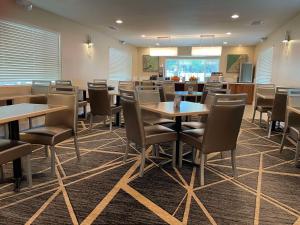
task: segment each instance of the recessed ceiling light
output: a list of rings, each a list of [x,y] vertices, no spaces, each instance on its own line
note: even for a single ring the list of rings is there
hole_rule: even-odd
[[[147,36],[143,34],[143,35],[140,36],[143,38],[145,38]]]
[[[122,24],[123,22],[123,21],[119,19],[115,21],[117,24]]]
[[[239,17],[239,15],[238,14],[234,14],[230,17],[233,19],[238,19]]]
[[[156,42],[156,46],[159,46],[161,44],[157,43]]]
[[[228,35],[229,35],[233,34],[230,32],[225,33]]]
[[[223,44],[226,45],[229,43],[225,41],[224,40]]]

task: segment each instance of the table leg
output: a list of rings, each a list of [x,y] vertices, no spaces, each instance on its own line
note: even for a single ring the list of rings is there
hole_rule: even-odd
[[[115,122],[116,126],[120,126],[120,113],[117,113],[115,117]],[[120,97],[118,94],[116,97],[116,105],[119,106],[121,105],[120,98]]]
[[[176,119],[175,127],[175,131],[177,132],[176,149],[176,161],[178,165],[179,153],[180,137],[181,128],[181,124],[182,120],[181,116],[177,116]]]
[[[19,191],[22,177],[22,171],[21,160],[20,158],[13,161],[13,171],[15,182],[15,191]],[[20,139],[19,134],[19,122],[17,121],[13,121],[8,124],[9,134],[9,139],[14,140],[18,140]],[[13,101],[14,100],[10,99],[6,101],[6,105],[12,105],[13,103]]]

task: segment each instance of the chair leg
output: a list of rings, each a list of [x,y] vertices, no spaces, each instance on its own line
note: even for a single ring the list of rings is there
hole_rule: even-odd
[[[283,133],[280,147],[280,152],[281,154],[284,148],[284,144],[287,134],[287,130],[285,129]]]
[[[123,160],[123,163],[125,163],[127,159],[130,146],[130,142],[128,140],[126,144],[125,152]]]
[[[201,157],[200,168],[200,174],[199,172],[200,176],[200,186],[204,186],[204,170],[205,158],[205,154],[203,153],[201,153]]]
[[[90,118],[89,125],[89,131],[93,130],[92,129],[93,120],[93,116],[91,112],[90,114]]]
[[[297,141],[297,144],[295,153],[295,157],[294,161],[295,163],[295,167],[297,167],[298,163],[299,156],[300,150],[300,141]]]
[[[51,176],[54,177],[55,177],[55,148],[54,146],[50,146],[51,160]]]
[[[0,180],[4,180],[4,170],[3,165],[0,165]]]
[[[81,158],[80,154],[80,151],[77,138],[77,136],[75,133],[74,138],[74,144],[77,157],[77,158],[79,162]]]
[[[236,180],[238,176],[236,166],[236,149],[232,149],[234,150],[231,150],[231,159],[233,172],[233,176]]]
[[[262,118],[262,112],[260,112],[259,127],[260,126],[261,128]]]
[[[224,157],[224,156],[223,152],[220,152],[220,158],[223,159]]]
[[[159,145],[155,145],[155,151],[156,157],[159,157],[160,154],[159,149]]]
[[[112,118],[111,114],[109,118],[110,128],[110,133],[112,130]]]
[[[141,159],[140,170],[139,177],[143,177],[144,172],[145,158],[145,151],[146,151],[145,147],[142,147],[141,152]]]
[[[252,123],[254,123],[256,111],[256,109],[254,109],[252,120]]]
[[[270,120],[269,123],[268,134],[268,138],[270,138],[273,124],[274,121]]]
[[[183,156],[182,158],[183,152],[183,142],[180,142],[179,147],[179,154],[178,165],[179,163],[178,167],[181,168],[182,168],[182,160]],[[176,140],[173,144],[173,148],[172,161],[172,165],[174,169],[176,166]]]
[[[29,154],[25,156],[26,162],[26,169],[27,177],[28,187],[32,187],[32,173],[31,158],[31,154]]]
[[[49,157],[48,150],[48,146],[46,146],[48,145],[44,146],[45,156],[47,159]]]
[[[195,147],[192,147],[192,158],[193,162],[195,162],[197,150]]]

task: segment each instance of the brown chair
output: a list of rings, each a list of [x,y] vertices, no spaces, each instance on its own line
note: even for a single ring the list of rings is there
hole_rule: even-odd
[[[127,90],[134,90],[135,86],[133,81],[119,81],[118,87],[119,91],[120,89]]]
[[[107,84],[107,80],[105,79],[95,79],[94,78],[93,83],[102,84]]]
[[[175,148],[177,137],[177,133],[169,128],[159,125],[153,125],[144,127],[141,115],[141,111],[138,102],[134,100],[125,97],[121,97],[121,104],[123,108],[127,140],[127,144],[124,157],[124,162],[126,161],[131,142],[135,143],[137,146],[141,147],[141,160],[140,171],[139,176],[142,177],[144,172],[144,168],[146,155],[145,152],[147,146],[156,145],[162,143],[169,142],[173,142],[173,167],[175,164],[175,160],[176,152]]]
[[[72,81],[70,80],[56,80],[55,83],[56,86],[72,86]]]
[[[175,85],[174,81],[163,81],[162,86],[164,93],[165,97],[165,101],[174,101],[175,95]]]
[[[0,179],[4,179],[3,163],[4,164],[20,158],[24,158],[23,162],[26,161],[26,169],[28,186],[31,187],[32,185],[32,180],[31,163],[31,159],[32,147],[30,144],[19,141],[10,140],[6,139],[0,139]]]
[[[25,142],[33,144],[39,144],[51,147],[50,148],[51,154],[51,173],[53,177],[55,174],[55,145],[72,137],[74,138],[75,151],[77,155],[78,160],[80,160],[80,153],[79,148],[77,142],[77,111],[78,107],[77,94],[77,88],[73,87],[74,86],[69,87],[57,86],[51,86],[48,96],[48,105],[60,105],[67,106],[67,110],[52,113],[45,116],[45,126],[41,127],[33,128],[25,131],[20,135],[20,139]]]
[[[155,86],[155,82],[151,80],[143,80],[142,82],[141,80],[140,86]]]
[[[284,148],[284,144],[286,139],[296,146],[296,149],[294,161],[296,167],[299,167],[298,162],[300,151],[300,115],[296,113],[292,112],[287,112],[286,115],[284,132],[283,135],[280,148],[280,152],[282,152]],[[296,90],[289,90],[287,100],[287,106],[294,107],[300,107],[300,89]]]
[[[253,112],[252,124],[254,122],[256,111],[258,111],[260,112],[260,116],[259,125],[261,126],[262,119],[262,115],[263,113],[267,113],[268,111],[272,110],[273,103],[273,99],[264,99],[258,96],[257,94],[261,94],[265,95],[274,94],[275,96],[275,85],[273,84],[256,84],[255,95],[255,102]]]
[[[153,104],[161,102],[159,87],[155,86],[151,86],[150,89],[147,85],[146,87],[142,86],[137,86],[136,88],[136,92],[135,97],[139,104]],[[163,124],[170,123],[174,123],[174,120],[169,119],[161,117],[161,115],[157,113],[150,112],[145,110],[142,110],[142,117],[145,124],[148,125]]]
[[[135,99],[135,91],[133,90],[123,89],[119,89],[119,93],[121,97],[128,97],[134,99]]]
[[[110,129],[111,132],[112,130],[112,115],[120,113],[122,107],[120,106],[111,105],[111,100],[108,92],[107,85],[103,83],[88,83],[88,85],[89,101],[91,110],[90,115],[90,123],[89,130],[92,130],[93,118],[96,116],[106,117],[104,123],[105,123],[107,117],[109,117]]]
[[[199,150],[201,154],[200,175],[201,186],[205,185],[204,184],[204,166],[207,153],[208,154],[215,152],[231,151],[232,159],[232,165],[235,179],[237,177],[236,164],[236,143],[238,136],[241,124],[245,106],[246,98],[242,97],[240,100],[222,99],[217,100],[216,103],[211,106],[206,125],[204,129],[198,129],[186,130],[180,133],[181,145],[180,143],[179,162],[180,168],[182,164],[182,142],[186,143],[190,145]]]

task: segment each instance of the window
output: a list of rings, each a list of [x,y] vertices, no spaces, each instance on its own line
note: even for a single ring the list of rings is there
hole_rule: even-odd
[[[110,48],[109,51],[109,79],[112,80],[119,80],[124,81],[133,79],[132,78],[132,55],[126,51],[114,48]]]
[[[55,80],[60,79],[61,75],[60,39],[60,34],[44,30],[34,27],[27,26],[6,21],[0,20],[0,84],[10,84],[23,83],[35,80]]]
[[[207,80],[211,75],[212,72],[219,72],[219,64],[220,60],[218,56],[213,58],[170,58],[166,59],[165,68],[165,76],[167,77],[178,76],[185,79],[185,80],[189,80],[190,77],[193,76],[197,77],[199,82],[203,82]]]
[[[272,77],[272,70],[273,52],[273,48],[269,48],[261,52],[258,58],[257,62],[256,79],[256,83],[261,84],[266,84],[271,83]]]

